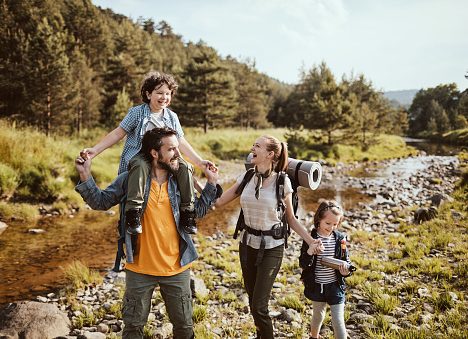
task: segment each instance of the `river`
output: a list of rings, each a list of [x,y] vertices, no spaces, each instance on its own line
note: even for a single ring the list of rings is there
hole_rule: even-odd
[[[0,237],[0,305],[17,300],[31,299],[38,295],[44,295],[63,287],[66,282],[62,269],[74,260],[81,260],[91,268],[104,272],[112,267],[115,255],[117,234],[116,228],[117,220],[117,209],[112,213],[86,210],[72,216],[51,217],[43,218],[33,225],[13,221]],[[341,180],[332,180],[328,179],[315,191],[299,189],[300,199],[299,218],[303,217],[307,212],[315,209],[319,198],[338,200],[345,209],[352,209],[373,199],[362,193],[356,188],[350,187]],[[239,206],[237,201],[221,209],[212,211],[204,218],[198,222],[200,235],[210,235],[219,230],[230,234],[237,218]],[[394,164],[383,169],[365,170],[350,174],[354,176],[379,176],[380,180],[391,177],[392,173],[403,172],[409,176],[416,171],[423,170],[426,164],[415,158],[401,159]],[[452,155],[457,152],[457,148],[448,148],[409,139],[407,143],[435,156]],[[27,230],[36,229],[44,229],[44,233],[34,234]]]

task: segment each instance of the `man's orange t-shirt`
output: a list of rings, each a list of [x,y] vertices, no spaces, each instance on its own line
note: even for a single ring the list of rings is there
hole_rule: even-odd
[[[169,198],[167,181],[160,186],[157,181],[152,180],[148,202],[142,218],[142,232],[138,238],[139,249],[138,253],[134,258],[134,263],[126,263],[125,268],[131,271],[139,273],[157,276],[172,276],[187,269],[192,265],[180,266],[180,251],[179,246],[180,240]]]

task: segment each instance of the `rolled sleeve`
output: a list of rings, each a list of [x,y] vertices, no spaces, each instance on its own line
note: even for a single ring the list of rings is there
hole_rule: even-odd
[[[195,204],[196,213],[199,218],[203,217],[208,211],[210,207],[214,202],[216,199],[216,193],[217,191],[216,186],[208,182],[202,192],[200,197],[196,199]]]
[[[99,210],[106,210],[118,204],[125,195],[126,180],[127,172],[118,176],[106,189],[102,190],[98,187],[93,177],[91,177],[87,180],[83,182],[79,182],[75,187],[75,191],[81,195],[83,199],[92,209]]]

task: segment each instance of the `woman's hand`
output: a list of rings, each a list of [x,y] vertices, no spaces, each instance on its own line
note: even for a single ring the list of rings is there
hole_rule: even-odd
[[[311,255],[316,255],[321,253],[324,251],[324,247],[320,239],[313,239],[313,241],[309,243],[309,247],[307,251],[307,254],[313,256]]]

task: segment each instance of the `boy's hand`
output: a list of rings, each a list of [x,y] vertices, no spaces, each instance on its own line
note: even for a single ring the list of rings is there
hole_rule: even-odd
[[[84,148],[84,149],[80,151],[80,157],[81,157],[85,160],[89,159],[93,159],[97,154],[97,151],[93,148]]]

